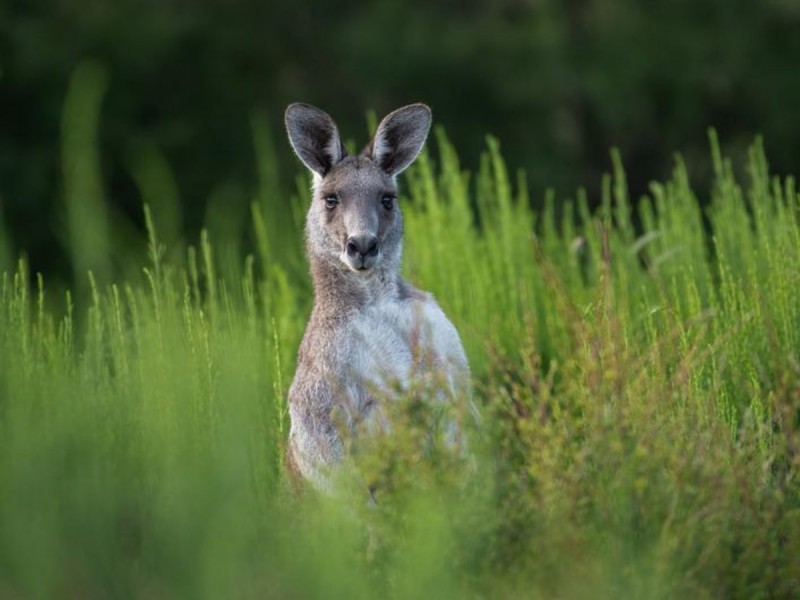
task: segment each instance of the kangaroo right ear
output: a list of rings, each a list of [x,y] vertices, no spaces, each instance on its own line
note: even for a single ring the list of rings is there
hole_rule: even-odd
[[[296,154],[307,167],[314,172],[324,176],[332,167],[346,156],[346,152],[343,146],[335,123],[329,115],[320,109],[310,105],[301,103],[293,103],[288,106],[285,113],[285,124],[290,142]]]
[[[396,175],[405,169],[414,161],[424,145],[430,128],[432,116],[430,108],[423,104],[417,103],[397,109],[385,117],[379,125],[371,143],[365,150],[366,155],[371,156],[389,175]]]

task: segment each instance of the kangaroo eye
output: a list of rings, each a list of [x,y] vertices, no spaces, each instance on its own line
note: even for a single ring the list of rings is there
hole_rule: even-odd
[[[324,197],[325,204],[327,209],[331,210],[335,208],[339,204],[339,200],[337,194],[332,194]]]
[[[389,195],[384,195],[381,201],[383,206],[386,210],[392,210],[394,206],[394,202],[395,198],[394,197]]]

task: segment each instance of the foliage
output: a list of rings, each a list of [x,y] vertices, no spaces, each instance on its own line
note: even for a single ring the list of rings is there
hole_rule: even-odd
[[[471,362],[482,420],[469,434],[469,453],[455,456],[439,443],[421,444],[420,430],[433,422],[422,393],[398,406],[397,432],[364,444],[334,497],[292,493],[284,479],[282,456],[287,432],[286,392],[311,299],[299,235],[303,200],[293,214],[274,198],[266,147],[260,144],[261,189],[249,216],[250,241],[235,235],[239,208],[219,209],[196,245],[187,246],[174,226],[162,242],[159,225],[172,210],[144,208],[149,237],[132,245],[111,235],[89,244],[96,223],[80,216],[101,206],[93,194],[68,194],[69,238],[76,269],[103,264],[105,272],[78,273],[82,285],[72,292],[54,291],[20,259],[0,279],[0,595],[31,597],[507,597],[793,597],[800,584],[800,429],[800,303],[800,200],[794,179],[770,178],[760,142],[750,150],[747,186],[739,184],[712,135],[715,178],[707,211],[703,211],[680,159],[669,182],[652,185],[650,195],[634,209],[618,154],[613,175],[603,179],[601,208],[590,212],[585,192],[558,204],[551,195],[542,213],[531,212],[525,178],[512,182],[493,138],[474,178],[462,169],[451,143],[439,131],[437,159],[425,154],[405,180],[403,203],[407,224],[406,272],[419,286],[433,291],[462,334]],[[97,166],[90,137],[69,130],[92,121],[69,103],[65,117],[67,160],[84,174],[74,185],[94,185]],[[153,198],[170,199],[168,176],[152,176]],[[379,482],[376,505],[368,503],[363,477]],[[91,93],[74,95],[76,105],[97,106]],[[112,261],[98,254],[110,245]]]

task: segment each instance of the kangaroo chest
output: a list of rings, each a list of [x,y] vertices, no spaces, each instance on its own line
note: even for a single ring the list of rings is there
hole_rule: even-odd
[[[375,387],[382,391],[405,389],[414,377],[427,377],[432,373],[439,372],[451,381],[456,375],[456,371],[466,362],[457,332],[435,301],[429,298],[424,299],[388,300],[368,306],[356,313],[347,325],[348,350],[345,357],[348,369],[356,381],[370,388]]]

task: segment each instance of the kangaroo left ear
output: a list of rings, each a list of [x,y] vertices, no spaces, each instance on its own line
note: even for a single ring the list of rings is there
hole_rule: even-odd
[[[416,159],[426,140],[432,120],[432,115],[429,107],[421,103],[417,103],[400,108],[392,112],[381,121],[371,142],[364,152],[380,165],[389,175],[393,176],[403,171]]]
[[[309,169],[323,176],[337,163],[346,156],[335,122],[329,115],[320,109],[304,103],[294,103],[289,105],[285,113],[285,123],[290,142],[296,154]]]

